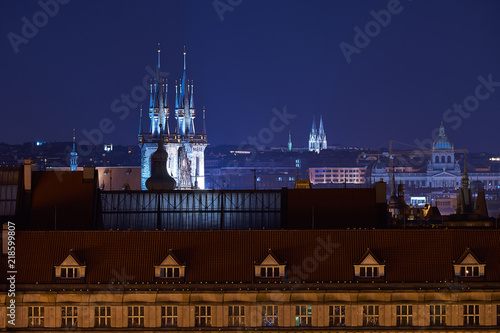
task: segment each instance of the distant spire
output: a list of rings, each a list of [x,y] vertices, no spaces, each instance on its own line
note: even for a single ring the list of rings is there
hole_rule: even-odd
[[[143,132],[142,121],[142,104],[140,107],[140,117],[139,132],[139,136],[142,136]]]
[[[205,114],[205,106],[203,106],[203,133],[202,133],[205,137],[206,135],[206,129]]]
[[[193,108],[194,110],[194,101],[193,97],[194,93],[193,94],[194,90],[194,87],[193,80],[191,80],[190,98],[190,108]]]
[[[75,129],[73,129],[73,149],[71,153],[70,154],[70,169],[71,171],[75,171],[77,170],[78,162],[78,155],[76,151],[76,138]]]
[[[322,115],[320,116],[319,131],[319,135],[320,135],[324,134],[324,130],[323,126]]]
[[[292,146],[291,135],[291,131],[289,131],[289,135],[288,146],[288,151],[292,151]]]
[[[160,54],[161,52],[160,47],[160,43],[158,43],[158,68],[160,68]]]

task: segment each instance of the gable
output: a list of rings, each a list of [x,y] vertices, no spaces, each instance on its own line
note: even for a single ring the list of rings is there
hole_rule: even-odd
[[[160,265],[161,266],[180,266],[180,264],[175,260],[171,254],[169,254],[162,262]]]
[[[76,261],[72,255],[68,255],[64,261],[62,262],[60,266],[80,266],[80,264]]]
[[[280,265],[274,257],[270,254],[269,253],[265,259],[264,259],[260,265],[263,266],[275,266]]]
[[[459,264],[471,264],[475,265],[479,264],[479,263],[470,252]]]
[[[452,174],[445,171],[441,171],[443,172],[440,172],[436,174],[431,176],[432,178],[449,177],[457,178],[457,175]]]
[[[360,263],[360,265],[379,265],[379,264],[375,258],[370,254],[368,254]]]

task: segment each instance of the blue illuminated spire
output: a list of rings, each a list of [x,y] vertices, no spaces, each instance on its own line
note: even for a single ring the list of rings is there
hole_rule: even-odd
[[[73,149],[71,153],[70,154],[70,170],[72,171],[76,171],[78,166],[77,162],[78,160],[78,155],[76,151],[76,140],[75,129],[73,129]]]

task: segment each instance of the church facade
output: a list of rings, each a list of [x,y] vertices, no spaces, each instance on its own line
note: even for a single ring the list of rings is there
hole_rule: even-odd
[[[203,110],[203,126],[202,131],[196,131],[195,126],[196,110],[194,104],[194,82],[188,80],[186,74],[186,52],[184,52],[184,66],[183,75],[179,85],[175,85],[175,112],[173,116],[175,125],[173,132],[169,126],[170,110],[168,96],[168,83],[161,77],[160,64],[160,49],[158,49],[158,56],[157,77],[155,81],[150,87],[149,117],[150,123],[149,129],[145,132],[142,126],[142,109],[138,141],[141,148],[141,190],[147,190],[146,181],[151,175],[151,156],[157,149],[160,137],[168,154],[167,171],[176,181],[176,188],[183,189],[205,189],[204,151],[207,145],[207,139],[205,121],[205,110]]]
[[[320,117],[319,129],[316,129],[316,125],[314,117],[313,116],[313,121],[311,131],[309,137],[309,151],[312,151],[318,153],[322,150],[327,149],[327,141],[326,136],[323,125],[322,117]]]

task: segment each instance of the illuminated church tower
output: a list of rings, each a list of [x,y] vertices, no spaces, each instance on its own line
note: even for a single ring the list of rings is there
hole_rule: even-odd
[[[313,117],[313,121],[311,131],[309,138],[309,151],[313,151],[319,154],[320,150],[327,149],[327,143],[326,136],[323,125],[322,116],[320,116],[319,130],[316,129],[314,115]]]
[[[169,121],[170,112],[168,98],[168,86],[165,80],[161,78],[160,63],[160,50],[158,47],[158,59],[157,78],[150,88],[150,104],[149,109],[150,127],[148,132],[144,133],[142,127],[142,110],[141,114],[141,123],[139,131],[139,145],[141,149],[141,189],[146,190],[146,181],[151,175],[151,155],[157,150],[161,127],[165,130],[163,139],[165,149],[168,154],[167,169],[168,174],[174,178],[179,189],[205,189],[204,164],[204,151],[207,145],[207,138],[205,130],[205,113],[203,109],[203,132],[197,133],[195,129],[194,87],[193,82],[189,83],[186,76],[186,52],[184,52],[184,68],[183,75],[180,85],[176,85],[175,108],[175,130],[170,132]]]

